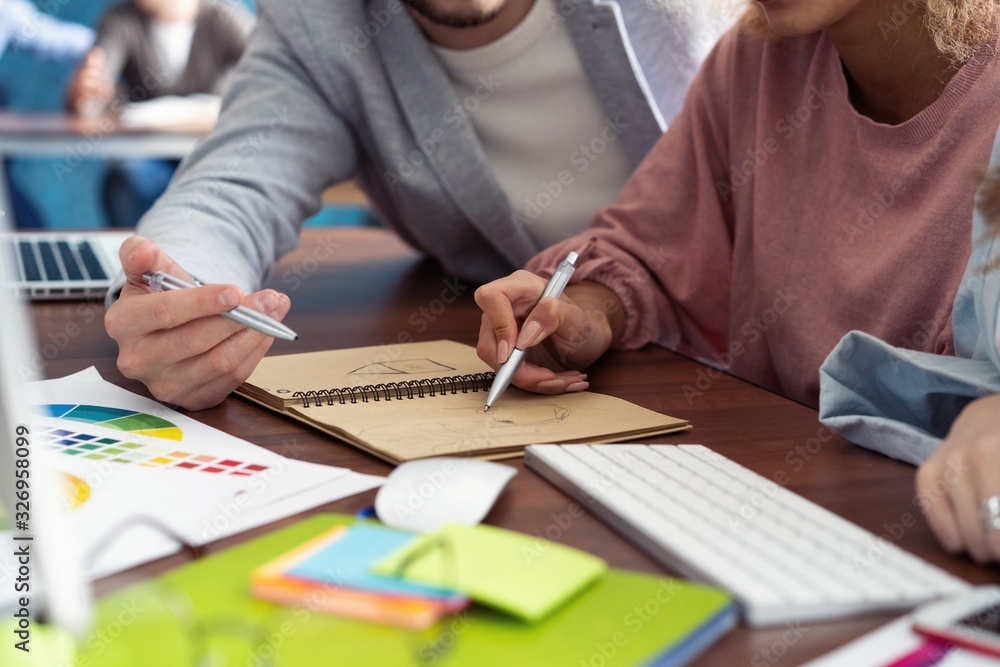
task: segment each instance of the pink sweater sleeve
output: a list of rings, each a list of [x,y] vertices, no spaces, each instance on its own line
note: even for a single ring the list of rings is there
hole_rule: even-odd
[[[723,349],[726,345],[733,224],[731,200],[721,195],[717,184],[725,182],[723,158],[727,153],[727,90],[725,78],[733,34],[729,33],[709,56],[692,86],[681,112],[625,186],[616,202],[599,213],[592,227],[585,233],[544,250],[529,262],[527,269],[547,277],[569,250],[582,248],[591,237],[595,241],[573,276],[573,282],[592,281],[610,288],[622,301],[626,315],[626,328],[616,347],[637,348],[653,340],[678,351]]]

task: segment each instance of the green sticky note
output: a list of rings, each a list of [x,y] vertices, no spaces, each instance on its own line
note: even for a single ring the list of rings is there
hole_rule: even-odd
[[[604,560],[587,553],[520,533],[483,525],[470,526],[448,525],[435,533],[423,536],[375,564],[372,571],[379,574],[402,576],[412,581],[457,589],[479,603],[498,609],[529,622],[540,621],[602,576],[608,568]]]

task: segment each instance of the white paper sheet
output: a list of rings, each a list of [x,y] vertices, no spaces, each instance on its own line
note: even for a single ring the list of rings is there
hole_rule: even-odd
[[[192,544],[205,544],[381,485],[383,478],[287,458],[203,424],[169,408],[104,381],[94,367],[67,377],[32,384],[34,446],[52,452],[48,458],[64,483],[74,522],[79,528],[82,552],[100,554],[83,564],[91,578],[107,575],[177,551],[181,547],[149,526],[136,525],[122,531],[123,522],[142,515],[165,524]],[[13,589],[5,583],[16,569],[8,554],[0,554],[0,590]]]

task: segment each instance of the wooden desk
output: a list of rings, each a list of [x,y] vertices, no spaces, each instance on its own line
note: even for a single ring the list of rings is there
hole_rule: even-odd
[[[765,476],[787,475],[789,488],[972,583],[999,583],[997,570],[978,567],[965,558],[950,557],[939,548],[914,502],[914,468],[852,445],[819,426],[815,411],[666,351],[652,348],[634,352],[613,352],[590,371],[592,387],[658,411],[691,419],[695,429],[687,433],[650,440],[665,443],[700,442]],[[420,258],[383,229],[307,230],[302,247],[280,263],[269,284],[289,294],[294,304],[286,322],[301,334],[297,343],[276,342],[273,354],[414,340],[449,338],[472,344],[477,336],[480,315],[472,299],[473,285],[442,274],[436,264]],[[486,522],[545,537],[598,554],[617,567],[654,572],[665,571],[590,514],[564,522],[570,500],[516,460],[520,472]],[[123,378],[115,367],[116,345],[103,331],[101,303],[36,304],[32,309],[43,356],[43,374],[54,378],[95,364],[105,378],[147,396],[141,384]],[[741,625],[697,661],[705,665],[795,665],[832,649],[893,618],[885,614],[830,623],[752,630]],[[385,475],[391,468],[381,461],[233,397],[217,408],[190,414],[196,419],[288,456]],[[185,561],[176,555],[100,581],[97,589],[103,593],[164,571]],[[372,505],[375,492],[367,492],[315,510],[351,513]],[[265,532],[273,525],[211,545],[210,553]]]
[[[67,171],[71,171],[82,160],[97,157],[138,158],[163,158],[182,159],[211,130],[215,120],[154,127],[131,127],[123,125],[116,117],[86,118],[70,114],[54,113],[31,114],[0,112],[0,211],[7,211],[8,217],[13,215],[6,174],[5,159],[17,156],[62,158]],[[11,217],[10,228],[17,226]]]

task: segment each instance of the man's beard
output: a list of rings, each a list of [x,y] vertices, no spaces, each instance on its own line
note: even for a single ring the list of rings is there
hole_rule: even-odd
[[[490,11],[482,11],[475,9],[452,11],[443,10],[434,6],[434,0],[400,0],[405,4],[411,7],[429,20],[439,25],[454,28],[467,28],[479,26],[487,23],[494,19],[503,9],[502,3]]]

